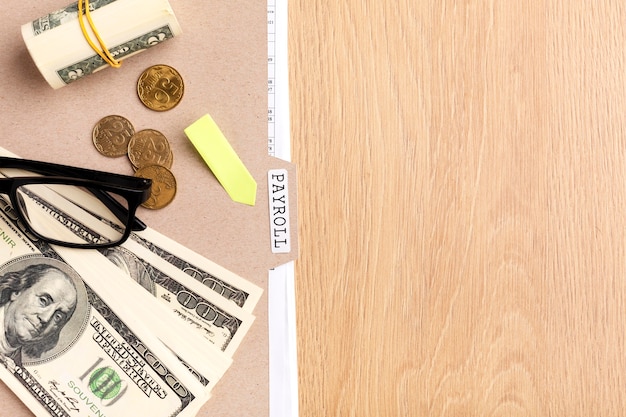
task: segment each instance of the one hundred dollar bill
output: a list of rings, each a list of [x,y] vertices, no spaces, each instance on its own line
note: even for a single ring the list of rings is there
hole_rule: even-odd
[[[118,302],[128,307],[137,318],[164,344],[172,351],[183,365],[204,388],[208,395],[232,364],[232,359],[195,331],[184,325],[166,307],[159,305],[158,301],[141,287],[129,279],[128,271],[117,262],[111,262],[111,259],[94,250],[72,250],[60,247],[56,249],[78,272],[87,274],[93,270],[93,265],[98,264],[99,283],[115,290],[113,295]]]
[[[254,320],[254,316],[222,298],[212,291],[152,252],[132,241],[127,241],[121,246],[101,250],[106,257],[125,271],[127,275],[139,284],[192,330],[214,345],[221,351],[231,357],[239,346],[250,328]]]
[[[143,231],[131,234],[131,239],[202,284],[223,298],[249,312],[253,311],[262,294],[263,290],[258,286],[226,269],[168,237],[148,227]]]
[[[139,415],[162,416],[193,416],[207,399],[205,389],[180,362],[135,316],[127,314],[131,310],[105,290],[105,278],[97,275],[98,265],[93,265],[88,273],[80,273],[57,252],[59,248],[54,248],[40,241],[32,241],[22,232],[10,207],[5,205],[0,214],[0,338],[0,377],[37,416],[76,416],[95,415],[118,416]]]

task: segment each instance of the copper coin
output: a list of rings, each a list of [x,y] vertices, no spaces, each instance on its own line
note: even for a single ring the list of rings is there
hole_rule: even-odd
[[[184,92],[184,83],[182,78],[178,71],[171,67],[166,65],[155,65],[145,70],[138,79],[137,86],[137,91],[139,98],[147,108],[157,111],[165,111],[174,108],[182,99]]]
[[[104,155],[110,157],[119,157],[127,154],[128,150],[128,144],[135,131],[131,122],[122,116],[115,115],[111,115],[103,118],[95,125],[92,134],[92,138],[94,145],[99,152]]]
[[[165,207],[174,199],[177,189],[176,181],[172,172],[168,169],[159,165],[150,165],[138,169],[134,174],[136,177],[147,178],[152,180],[151,194],[147,201],[141,205],[150,209],[159,209]]]
[[[150,165],[161,165],[167,168],[171,167],[172,160],[170,144],[166,137],[159,131],[152,129],[145,129],[135,133],[130,140],[128,146],[128,156],[134,167],[138,169]]]

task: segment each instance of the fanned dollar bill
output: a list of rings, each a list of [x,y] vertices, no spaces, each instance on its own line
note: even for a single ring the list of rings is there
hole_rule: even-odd
[[[61,9],[22,25],[22,37],[33,60],[47,82],[54,88],[59,88],[109,66],[88,44],[79,24],[77,3],[73,3]],[[92,18],[101,38],[114,58],[120,61],[181,34],[182,31],[168,0],[92,0],[89,4]]]
[[[231,358],[250,328],[254,320],[254,316],[235,305],[227,301],[180,270],[145,248],[131,241],[127,241],[121,246],[101,251],[113,262],[126,270],[133,271],[127,274],[164,305],[189,328],[213,344]]]
[[[104,290],[103,277],[80,274],[52,247],[42,242],[32,242],[17,227],[9,205],[0,214],[0,279],[0,314],[3,318],[0,323],[0,377],[37,416],[76,416],[95,415],[118,416],[139,415],[162,416],[193,416],[207,399],[205,389],[167,348],[117,300]],[[98,271],[98,265],[92,265],[91,271]]]
[[[159,304],[155,298],[141,287],[129,279],[128,271],[121,267],[119,263],[115,262],[94,250],[74,250],[60,247],[56,249],[79,273],[87,274],[93,270],[94,263],[98,265],[97,275],[101,278],[98,282],[107,286],[102,291],[112,288],[116,289],[113,295],[119,303],[121,303],[155,335],[174,353],[179,360],[188,370],[204,387],[208,395],[232,364],[232,359],[199,334],[185,326],[164,307]]]
[[[263,290],[259,287],[215,263],[168,237],[148,227],[143,231],[131,234],[131,239],[151,252],[174,266],[228,301],[235,304],[247,312],[253,311],[262,294]]]

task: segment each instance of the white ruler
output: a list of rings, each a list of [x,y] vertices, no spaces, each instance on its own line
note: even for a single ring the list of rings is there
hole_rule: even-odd
[[[290,148],[289,95],[289,82],[288,65],[287,0],[268,0],[268,94],[268,151],[270,155],[286,160],[291,161]]]
[[[275,105],[276,101],[276,92],[274,88],[274,84],[276,80],[276,0],[267,0],[267,129],[267,148],[271,156],[276,156],[276,130],[275,113],[276,109]]]
[[[267,18],[268,26],[268,147],[269,155],[275,156],[275,144],[276,140],[275,131],[275,84],[276,40],[276,0],[268,0]]]

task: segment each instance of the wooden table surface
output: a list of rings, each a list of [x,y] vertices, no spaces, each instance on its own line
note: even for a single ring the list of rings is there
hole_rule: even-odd
[[[289,3],[291,109],[293,158],[298,165],[300,255],[296,265],[300,416],[623,416],[626,411],[626,191],[626,105],[625,100],[626,6],[619,0],[460,1],[448,0],[340,1],[294,0]]]

